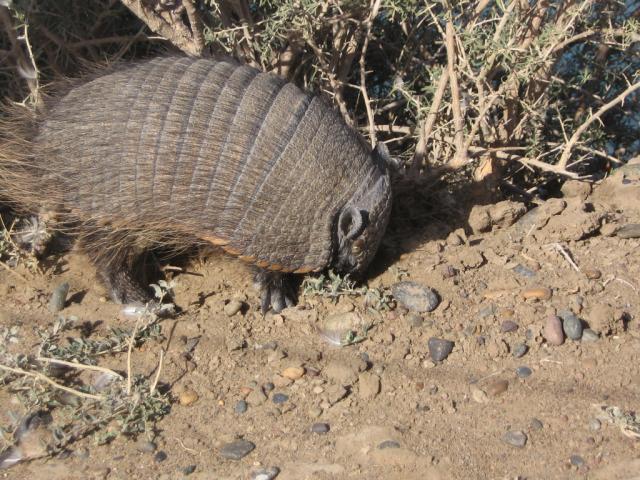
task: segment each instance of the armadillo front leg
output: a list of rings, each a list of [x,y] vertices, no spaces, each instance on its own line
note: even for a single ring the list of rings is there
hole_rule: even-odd
[[[103,265],[97,264],[98,274],[103,283],[108,290],[110,295],[115,302],[123,304],[144,305],[148,303],[151,299],[151,295],[146,291],[134,277],[131,271],[126,264],[111,264]]]
[[[295,305],[296,297],[295,290],[292,284],[292,275],[260,269],[258,269],[255,275],[254,280],[261,296],[261,308],[263,315],[271,308],[277,313],[284,309]]]

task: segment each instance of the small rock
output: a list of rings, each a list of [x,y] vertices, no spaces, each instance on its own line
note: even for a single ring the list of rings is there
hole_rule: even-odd
[[[364,372],[359,375],[359,388],[358,392],[360,397],[364,400],[371,400],[377,396],[380,391],[381,386],[380,381],[380,377],[373,373],[368,372]]]
[[[69,290],[69,285],[66,281],[56,287],[52,293],[49,303],[49,310],[54,313],[61,311],[65,306],[67,297]]]
[[[267,399],[267,397],[263,391],[259,388],[254,388],[249,394],[246,399],[249,405],[258,406],[264,403]]]
[[[589,423],[589,429],[593,431],[597,431],[600,430],[601,426],[601,424],[600,420],[596,419],[592,419]]]
[[[181,473],[187,476],[190,475],[195,472],[195,471],[197,467],[196,465],[189,465],[180,469]]]
[[[233,316],[242,310],[243,306],[243,302],[240,301],[235,299],[232,299],[225,305],[223,309],[225,314],[230,317]]]
[[[153,453],[156,449],[157,448],[156,444],[150,441],[142,441],[137,444],[136,448],[139,452],[144,453]]]
[[[400,448],[400,444],[398,441],[392,440],[385,440],[378,445],[377,448],[381,450],[388,449],[393,449]]]
[[[534,430],[541,430],[544,426],[542,422],[538,419],[537,418],[533,418],[531,421],[531,428]]]
[[[513,271],[519,275],[524,277],[527,278],[531,278],[535,277],[536,273],[532,270],[520,264],[517,264],[513,269]]]
[[[573,312],[569,311],[560,311],[559,314],[563,321],[563,330],[567,337],[573,340],[580,340],[582,336],[583,330],[582,322]]]
[[[328,433],[330,429],[330,425],[327,423],[314,423],[311,428],[311,432],[318,434],[323,434]]]
[[[268,382],[263,385],[263,391],[267,393],[272,391],[275,387],[274,383],[270,382]]]
[[[454,342],[449,340],[432,337],[428,340],[428,347],[430,356],[434,362],[440,362],[447,358],[452,351],[454,347]]]
[[[489,401],[488,397],[485,391],[482,390],[472,385],[471,390],[471,398],[476,402],[482,404],[488,403]]]
[[[348,390],[341,385],[330,385],[326,390],[327,400],[330,405],[334,405],[343,399],[349,394]]]
[[[251,472],[250,476],[250,480],[272,480],[277,477],[281,470],[277,467],[269,467],[267,468],[260,468]]]
[[[272,399],[273,403],[278,404],[282,404],[288,401],[289,398],[288,395],[281,393],[277,393],[273,395]]]
[[[589,328],[583,330],[582,336],[581,340],[584,342],[594,342],[598,340],[600,338],[597,332]]]
[[[516,331],[519,327],[517,323],[511,320],[506,320],[502,322],[501,327],[501,331],[504,333],[510,333]]]
[[[476,250],[469,249],[462,252],[458,257],[460,263],[464,266],[466,270],[475,269],[481,267],[485,263],[485,259],[482,253]]]
[[[168,458],[168,455],[163,451],[159,451],[155,454],[154,459],[155,462],[160,463],[164,461]]]
[[[564,341],[564,333],[562,325],[561,319],[555,315],[551,315],[547,317],[544,329],[544,336],[548,343],[555,345],[561,345]]]
[[[508,431],[503,435],[502,440],[506,443],[515,447],[519,448],[523,448],[526,444],[527,440],[527,436],[524,432],[520,431]]]
[[[423,318],[419,315],[417,313],[411,312],[406,316],[406,320],[408,324],[412,327],[417,328],[421,327],[423,323]]]
[[[393,295],[399,304],[411,311],[418,312],[431,312],[437,307],[440,301],[438,294],[430,288],[411,281],[404,281],[392,285],[392,291]]]
[[[442,266],[441,270],[441,274],[443,279],[447,279],[456,276],[457,272],[455,268],[452,266],[447,264],[447,265]]]
[[[308,413],[311,418],[318,418],[322,413],[323,412],[321,408],[317,407],[312,407],[314,408],[309,409]]]
[[[633,238],[640,238],[640,224],[628,224],[619,228],[616,232],[616,236],[620,238],[626,239]]]
[[[276,374],[273,378],[273,383],[275,387],[282,388],[286,387],[292,384],[293,380],[290,379]]]
[[[246,412],[248,408],[248,403],[244,400],[239,400],[236,404],[234,408],[235,413],[240,414],[242,414]]]
[[[455,232],[451,232],[446,239],[447,245],[452,246],[459,246],[464,244],[464,241],[462,237]]]
[[[301,378],[305,373],[305,369],[302,367],[287,367],[280,375],[291,380],[296,380]]]
[[[188,406],[194,403],[198,400],[199,396],[198,395],[195,391],[188,389],[186,389],[179,394],[179,403],[184,406]]]
[[[570,464],[579,468],[586,464],[585,460],[580,456],[575,454],[570,456]]]
[[[352,335],[362,331],[366,326],[367,322],[357,313],[352,311],[350,312],[336,313],[328,316],[323,320],[319,328],[320,335],[332,345],[341,346],[345,346],[345,340]]]
[[[593,268],[586,268],[582,270],[584,274],[588,279],[595,280],[601,278],[602,274],[600,270]]]
[[[523,366],[519,366],[521,367],[516,368],[516,375],[520,378],[526,378],[530,376],[533,372],[532,371],[529,367]]]
[[[472,209],[468,217],[467,221],[469,225],[474,233],[480,233],[489,231],[491,228],[491,218],[489,215],[488,208],[487,206],[475,205]]]
[[[516,345],[513,349],[512,353],[515,358],[519,358],[523,357],[528,351],[528,347],[525,343],[521,343]]]
[[[552,293],[551,289],[544,287],[531,287],[523,290],[521,294],[524,299],[548,300],[552,297]]]
[[[225,444],[221,447],[219,453],[223,458],[235,460],[239,460],[247,455],[255,449],[255,444],[249,441],[243,439],[239,439]]]
[[[484,390],[490,397],[495,397],[507,391],[509,384],[507,380],[497,379],[487,383]]]

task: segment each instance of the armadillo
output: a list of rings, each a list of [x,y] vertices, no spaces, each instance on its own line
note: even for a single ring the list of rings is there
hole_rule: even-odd
[[[132,267],[141,251],[157,245],[182,248],[199,241],[216,245],[256,268],[262,308],[279,311],[295,301],[290,275],[332,269],[357,276],[365,270],[377,250],[389,220],[392,196],[388,168],[388,151],[380,144],[373,150],[323,97],[311,95],[278,77],[230,60],[163,57],[118,66],[75,83],[45,101],[45,107],[30,120],[24,115],[9,114],[0,126],[0,195],[29,210],[58,211],[59,224],[72,227],[114,300],[121,303],[145,303],[150,295],[132,275]]]

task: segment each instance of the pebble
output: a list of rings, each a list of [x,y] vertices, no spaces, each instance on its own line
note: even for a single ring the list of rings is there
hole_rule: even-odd
[[[418,312],[431,312],[439,305],[440,299],[437,293],[432,289],[415,282],[409,281],[404,281],[395,284],[391,287],[393,295],[399,304],[411,311]]]
[[[265,393],[259,388],[254,388],[249,394],[246,399],[250,405],[257,406],[263,404],[267,399]]]
[[[582,341],[587,342],[594,342],[598,340],[600,338],[597,332],[589,328],[583,330],[582,337]]]
[[[364,372],[359,375],[359,388],[358,393],[360,397],[364,400],[371,400],[377,396],[380,391],[381,385],[379,376],[373,373]]]
[[[239,439],[225,444],[221,447],[219,453],[224,458],[235,460],[239,460],[247,455],[255,449],[255,444],[249,441],[243,439]]]
[[[442,361],[447,358],[452,351],[454,346],[454,342],[449,340],[432,337],[428,340],[428,345],[429,353],[431,358],[434,362],[438,362]]]
[[[288,395],[281,393],[277,393],[273,395],[272,399],[273,403],[278,404],[282,404],[288,401],[289,398]]]
[[[272,480],[277,477],[281,470],[277,467],[269,467],[267,468],[260,468],[251,472],[250,476],[250,480]]]
[[[243,302],[235,299],[231,300],[225,305],[223,309],[225,314],[230,317],[233,316],[242,310],[243,306]]]
[[[386,449],[393,449],[400,448],[400,444],[398,441],[392,440],[385,440],[379,444],[377,448],[381,450]]]
[[[296,380],[301,378],[305,373],[305,369],[302,367],[289,367],[285,369],[284,369],[280,376],[287,378],[291,380]]]
[[[264,384],[263,387],[264,392],[271,392],[275,387],[274,383],[270,382],[268,382]]]
[[[571,311],[560,311],[559,314],[563,321],[563,330],[567,337],[573,340],[580,340],[582,336],[583,332],[583,328],[581,320]]]
[[[532,270],[520,264],[517,264],[513,269],[514,272],[524,277],[529,278],[535,277],[536,273]]]
[[[564,333],[562,325],[561,319],[555,315],[551,315],[547,317],[544,328],[544,332],[543,334],[548,343],[555,345],[561,345],[564,341]]]
[[[246,412],[248,408],[248,403],[244,400],[239,400],[236,404],[234,408],[235,413],[242,414]]]
[[[501,331],[504,333],[508,333],[516,331],[519,327],[517,323],[511,320],[505,320],[501,325]]]
[[[503,435],[502,440],[506,443],[513,446],[518,448],[522,448],[526,445],[527,441],[527,436],[524,432],[520,431],[508,431]]]
[[[311,428],[311,432],[318,434],[324,434],[329,432],[330,430],[330,425],[327,423],[314,423]]]
[[[525,366],[521,366],[516,369],[516,375],[520,378],[526,378],[530,376],[533,372],[532,371],[529,367]]]
[[[322,337],[331,344],[337,346],[344,346],[344,341],[349,335],[362,330],[366,323],[358,313],[354,312],[345,312],[332,314],[326,317],[322,322],[319,328],[319,331]]]
[[[551,289],[544,287],[531,287],[523,290],[522,293],[523,298],[526,299],[549,300],[552,296],[552,292]]]
[[[490,382],[486,385],[484,389],[487,394],[493,397],[497,396],[507,391],[509,384],[507,380],[499,379]]]
[[[184,406],[188,406],[194,403],[198,400],[199,396],[198,395],[195,391],[189,389],[182,391],[179,395],[179,403]]]
[[[197,466],[194,464],[190,465],[189,465],[180,469],[181,473],[187,476],[190,475],[195,472]]]
[[[531,421],[531,428],[534,430],[540,430],[544,427],[543,422],[536,418],[533,418]]]
[[[524,356],[527,352],[528,351],[528,347],[525,343],[520,343],[515,346],[512,353],[515,358],[520,358]]]
[[[139,442],[136,447],[136,448],[139,452],[146,453],[153,453],[156,449],[157,448],[156,444],[150,441],[142,441],[144,442]]]
[[[411,312],[406,316],[406,320],[409,325],[410,326],[416,328],[421,327],[423,323],[423,318],[419,315],[417,313]]]
[[[487,394],[482,390],[476,387],[471,386],[471,396],[474,401],[481,404],[488,403],[489,400]]]
[[[50,311],[56,313],[64,309],[66,302],[67,297],[69,290],[69,285],[66,281],[56,287],[52,293],[48,306]]]
[[[588,279],[595,280],[600,278],[602,274],[600,270],[593,268],[586,268],[582,270],[584,274]]]
[[[600,430],[601,426],[601,424],[600,420],[596,419],[592,419],[589,423],[589,429],[593,431],[597,431]]]
[[[155,461],[159,463],[163,462],[164,461],[168,458],[168,455],[163,451],[159,451],[155,454],[154,459]]]
[[[323,411],[321,408],[317,407],[312,407],[308,412],[309,416],[313,418],[319,418]]]
[[[575,454],[570,456],[570,461],[571,465],[578,467],[582,467],[586,463],[584,459],[580,456]]]
[[[620,228],[616,232],[617,237],[626,239],[631,238],[640,238],[640,224],[627,224]]]

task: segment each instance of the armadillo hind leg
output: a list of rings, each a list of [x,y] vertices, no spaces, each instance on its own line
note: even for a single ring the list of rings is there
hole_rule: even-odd
[[[295,306],[296,301],[296,293],[293,285],[294,281],[293,276],[290,274],[275,272],[262,269],[257,269],[254,279],[255,284],[261,295],[261,310],[264,315],[271,308],[277,313],[287,307]]]
[[[126,234],[113,232],[105,228],[86,228],[80,238],[80,243],[83,250],[97,269],[97,275],[107,289],[112,300],[117,303],[143,306],[153,299],[150,290],[143,288],[133,272],[133,268],[139,256],[133,247],[128,244]]]

